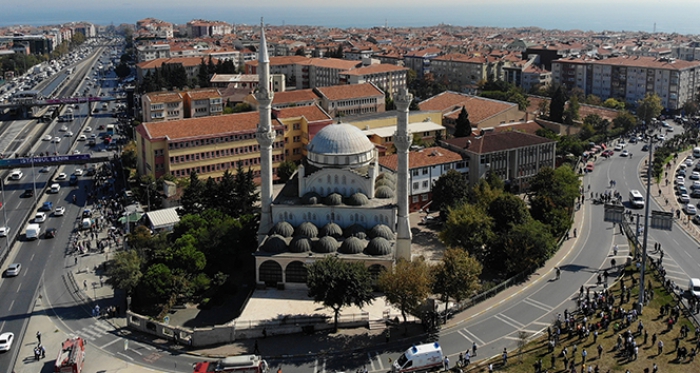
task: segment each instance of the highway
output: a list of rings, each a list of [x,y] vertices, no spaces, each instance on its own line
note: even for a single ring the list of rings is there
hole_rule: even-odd
[[[0,241],[3,251],[13,246],[9,259],[3,264],[2,271],[11,263],[22,263],[22,270],[18,277],[3,277],[0,284],[0,295],[4,301],[0,306],[0,331],[15,333],[15,343],[19,344],[21,340],[45,275],[60,269],[56,264],[64,261],[64,249],[73,230],[74,220],[85,201],[85,195],[80,189],[88,180],[83,176],[77,187],[70,187],[67,180],[59,182],[61,189],[58,194],[47,194],[43,192],[59,172],[72,173],[76,165],[60,166],[59,170],[53,167],[47,172],[41,172],[39,167],[23,169],[24,176],[19,181],[9,181],[3,178],[3,224],[11,228],[10,235]],[[98,118],[88,117],[88,105],[81,105],[80,109],[76,109],[76,121],[59,123],[55,120],[45,125],[37,125],[35,121],[15,121],[1,125],[2,140],[0,149],[5,153],[19,152],[36,154],[45,153],[71,154],[74,148],[86,153],[91,151],[86,142],[77,142],[76,137],[81,133],[81,127],[111,122],[112,118]],[[27,218],[34,215],[38,207],[45,201],[51,201],[56,206],[66,206],[65,216],[57,217],[50,214],[45,222],[41,223],[42,232],[49,228],[56,228],[59,234],[53,239],[40,239],[33,241],[24,241],[23,235],[27,222]],[[11,372],[19,349],[14,346],[9,352],[0,354],[0,372]],[[61,138],[60,142],[35,140],[49,134]],[[23,198],[24,190],[37,188],[33,197]],[[72,203],[72,195],[77,195],[77,204]],[[57,130],[64,125],[68,128],[66,132]],[[75,135],[68,137],[67,131],[72,131]]]

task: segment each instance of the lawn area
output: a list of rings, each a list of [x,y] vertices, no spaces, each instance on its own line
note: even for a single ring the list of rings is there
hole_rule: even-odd
[[[644,309],[643,315],[626,327],[622,319],[613,319],[607,330],[598,329],[599,334],[595,342],[593,329],[589,336],[580,338],[575,331],[570,334],[562,328],[561,335],[553,353],[549,353],[549,344],[546,332],[540,337],[524,345],[522,355],[515,351],[509,351],[507,365],[503,366],[501,357],[464,370],[466,372],[488,372],[488,363],[493,363],[493,372],[526,373],[536,372],[535,365],[541,359],[542,372],[572,372],[569,366],[565,371],[562,350],[567,348],[569,363],[575,360],[575,373],[588,372],[589,365],[594,373],[597,366],[600,372],[642,373],[653,372],[653,364],[658,365],[658,373],[681,373],[700,372],[700,362],[693,361],[689,358],[677,359],[676,338],[679,348],[686,347],[689,356],[695,345],[696,337],[694,324],[683,314],[683,307],[680,308],[680,319],[668,330],[669,312],[660,317],[660,307],[669,305],[672,309],[677,303],[673,295],[663,288],[656,269],[648,269],[646,279],[653,287],[654,297]],[[638,298],[639,288],[639,271],[632,265],[625,269],[625,275],[610,285],[610,291],[615,297],[614,308],[621,307],[629,312]],[[631,330],[632,336],[638,347],[638,355],[637,359],[625,357],[615,347],[621,334],[625,333]],[[630,291],[630,302],[621,302],[621,285],[623,281]],[[601,321],[600,308],[594,315],[588,316],[587,324],[596,324]],[[638,323],[640,319],[649,337],[645,342],[644,332],[638,334]],[[682,325],[690,328],[685,338],[679,338]],[[582,352],[584,348],[587,352],[586,367],[582,371]],[[583,314],[575,314],[576,324],[583,323]],[[590,296],[593,297],[595,291],[601,291],[604,287],[590,288]],[[658,354],[658,341],[663,341],[663,351]],[[598,356],[598,345],[602,346],[602,354]],[[631,287],[633,277],[637,280],[636,286]],[[614,331],[616,323],[620,325],[619,331]],[[656,334],[656,343],[652,344],[652,340]],[[552,358],[554,354],[554,368],[552,368]]]

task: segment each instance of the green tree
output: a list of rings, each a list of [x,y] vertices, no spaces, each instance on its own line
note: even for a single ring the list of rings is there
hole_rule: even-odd
[[[125,290],[130,295],[140,282],[142,275],[141,268],[143,264],[143,259],[136,250],[125,250],[118,251],[112,259],[108,261],[106,273],[106,283],[110,285],[115,289]]]
[[[123,79],[130,75],[131,71],[127,64],[122,62],[123,63],[118,64],[115,70],[116,75],[121,79]]]
[[[507,276],[511,276],[526,269],[533,269],[543,264],[555,252],[556,246],[556,241],[553,237],[548,227],[542,222],[531,219],[522,224],[513,225],[508,231],[496,236],[489,252],[489,258],[485,261],[490,264],[489,268],[493,270],[502,270]]]
[[[374,299],[372,287],[372,278],[369,271],[362,263],[343,261],[334,256],[328,256],[307,266],[308,273],[307,278],[308,296],[327,307],[331,308],[334,313],[334,330],[338,329],[338,315],[343,307],[354,305],[360,307],[371,304]]]
[[[146,271],[141,280],[142,280],[139,289],[139,294],[143,300],[148,300],[152,303],[163,303],[171,297],[173,293],[173,283],[174,277],[171,270],[164,263],[157,263],[150,266]]]
[[[469,118],[469,115],[464,106],[462,108],[459,114],[455,124],[455,128],[454,137],[458,138],[463,137],[467,137],[471,135],[472,130]]]
[[[637,102],[637,117],[645,124],[651,124],[652,120],[653,119],[658,117],[663,109],[660,97],[655,94],[646,94],[646,96],[642,99]]]
[[[391,96],[389,91],[385,89],[385,110],[388,111],[392,110],[396,110],[396,106]]]
[[[204,58],[202,58],[198,69],[197,78],[198,85],[203,88],[205,87],[209,87],[209,76],[207,64],[205,62]]]
[[[445,304],[446,311],[450,297],[458,303],[465,299],[480,289],[479,277],[483,268],[480,262],[471,256],[465,251],[458,249],[450,248],[445,251],[442,261],[438,264],[432,267],[433,280],[433,292],[440,295],[442,300]]]
[[[220,191],[219,184],[210,176],[205,183],[204,190],[202,194],[203,208],[206,209],[218,209],[221,205]]]
[[[277,170],[277,175],[281,182],[286,183],[293,175],[297,168],[296,164],[294,162],[287,160],[281,162]]]
[[[204,195],[205,187],[199,179],[196,171],[190,174],[189,184],[185,189],[181,198],[181,207],[177,211],[181,217],[187,214],[200,214],[204,209]]]
[[[561,166],[555,170],[548,168],[542,168],[532,180],[529,195],[531,216],[535,219],[549,225],[553,235],[557,235],[562,234],[568,230],[571,224],[571,214],[575,200],[579,197],[579,192],[580,180],[573,170],[567,166]]]
[[[622,128],[626,132],[632,130],[637,124],[637,120],[632,114],[625,110],[621,110],[613,121],[614,128]]]
[[[568,105],[564,113],[564,123],[569,125],[573,124],[580,119],[579,113],[580,107],[578,96],[572,96],[569,101]]]
[[[236,173],[234,176],[234,187],[237,210],[235,216],[257,213],[258,209],[256,205],[260,198],[260,195],[254,182],[254,178],[253,171],[249,167],[247,171],[243,170],[242,162],[238,162]]]
[[[604,107],[617,110],[621,110],[625,109],[625,103],[621,101],[619,101],[614,98],[607,98],[602,104]]]
[[[682,109],[685,113],[685,115],[690,116],[694,116],[699,112],[700,108],[700,106],[697,101],[689,100],[683,104]]]
[[[566,102],[566,97],[564,92],[561,86],[557,86],[551,99],[549,111],[549,120],[559,123],[563,123],[565,106]]]
[[[206,256],[197,248],[198,244],[197,239],[191,235],[187,234],[181,237],[180,237],[173,243],[171,261],[169,264],[169,268],[174,269],[179,269],[191,277],[198,275],[206,266]]]
[[[493,219],[493,232],[506,232],[510,230],[512,226],[523,224],[531,219],[527,204],[518,196],[508,193],[501,193],[490,205],[488,211],[489,216]]]
[[[446,218],[446,213],[448,208],[457,205],[464,200],[465,200],[468,194],[468,184],[466,178],[462,174],[455,170],[451,169],[446,173],[440,176],[433,186],[432,192],[433,198],[430,207],[431,211],[439,211],[443,219]]]
[[[602,101],[603,102],[601,98],[595,95],[591,94],[589,94],[586,98],[585,103],[589,105],[600,106],[602,105]]]
[[[483,260],[486,254],[487,245],[493,237],[493,218],[486,213],[483,209],[478,206],[467,203],[463,203],[458,206],[449,209],[448,215],[444,230],[439,235],[442,242],[449,247],[458,247],[463,249],[479,260]]]
[[[432,283],[432,279],[430,269],[426,262],[421,258],[411,261],[399,260],[395,266],[393,271],[384,271],[379,278],[379,286],[384,293],[387,300],[401,311],[404,323],[407,321],[407,314],[411,314],[415,312],[420,305],[424,303],[430,294]]]

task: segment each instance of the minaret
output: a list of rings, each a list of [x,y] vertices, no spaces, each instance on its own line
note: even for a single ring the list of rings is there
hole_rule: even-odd
[[[267,235],[272,226],[272,216],[271,212],[272,194],[272,183],[273,179],[272,170],[272,145],[276,136],[271,124],[271,103],[273,99],[273,94],[270,89],[269,59],[264,30],[264,24],[261,18],[261,25],[260,44],[258,54],[258,71],[259,83],[256,98],[258,102],[260,119],[256,133],[257,142],[260,144],[261,190],[261,215],[260,224],[258,232],[258,242],[262,244],[262,241]]]
[[[394,99],[398,111],[397,120],[397,130],[394,136],[394,144],[396,148],[398,157],[397,198],[398,211],[397,222],[397,243],[396,258],[411,261],[411,233],[408,216],[409,167],[408,150],[412,142],[412,136],[408,129],[408,123],[409,113],[408,108],[414,97],[403,87]]]

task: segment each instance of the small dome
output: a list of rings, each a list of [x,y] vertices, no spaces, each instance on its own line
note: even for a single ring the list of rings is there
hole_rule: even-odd
[[[343,235],[343,231],[341,227],[337,224],[332,222],[327,224],[320,229],[319,236],[322,237],[330,236],[335,238],[337,239],[342,237]]]
[[[371,229],[369,233],[369,237],[373,239],[379,237],[386,238],[384,239],[390,240],[394,240],[394,234],[392,230],[386,225],[382,224],[378,224]]]
[[[341,195],[337,193],[333,193],[324,198],[324,204],[332,206],[336,206],[342,204],[343,199],[342,195]]]
[[[269,234],[272,235],[276,234],[285,237],[290,237],[294,234],[294,230],[293,226],[289,223],[285,221],[280,221],[274,225]]]
[[[366,236],[365,228],[362,226],[358,224],[354,224],[348,227],[347,227],[343,230],[344,232],[344,236],[347,237],[355,237],[364,239],[364,237],[360,237],[359,235]]]
[[[318,193],[314,192],[307,192],[302,198],[302,203],[308,205],[319,204],[322,198],[321,197]]]
[[[382,186],[386,186],[393,189],[395,188],[395,183],[392,181],[386,178],[382,178],[384,179],[377,180],[375,184],[375,188],[381,187]]]
[[[299,253],[310,252],[312,249],[312,242],[309,238],[302,236],[298,236],[293,238],[289,245],[289,250],[293,253]]]
[[[372,256],[383,256],[391,254],[392,250],[392,245],[389,241],[384,238],[380,237],[376,237],[376,238],[371,239],[365,250],[365,253]]]
[[[294,235],[297,236],[304,236],[308,238],[313,238],[317,237],[319,232],[318,229],[313,223],[309,222],[302,222],[296,229]]]
[[[336,239],[330,236],[326,236],[319,239],[313,246],[313,250],[315,253],[319,253],[323,254],[332,253],[336,252],[338,248],[338,243]]]
[[[387,186],[378,186],[380,187],[376,188],[375,195],[377,198],[384,199],[392,198],[394,197],[394,193],[393,189]]]
[[[344,202],[348,205],[355,206],[360,206],[365,205],[369,203],[369,199],[365,194],[361,193],[356,193],[351,196],[345,199],[347,200]]]
[[[335,155],[348,154],[357,154],[372,151],[375,146],[359,128],[349,124],[338,123],[325,126],[315,135],[307,147],[308,151],[318,154],[331,154]]]
[[[396,182],[396,178],[395,174],[391,173],[382,173],[377,176],[376,181],[382,180],[386,180],[390,181],[394,183]]]
[[[287,251],[287,242],[284,237],[274,234],[275,235],[268,236],[261,248],[263,252],[271,253],[275,254],[280,253]]]
[[[340,247],[339,252],[345,254],[358,254],[364,251],[367,242],[356,237],[351,237],[346,239],[342,243]]]

